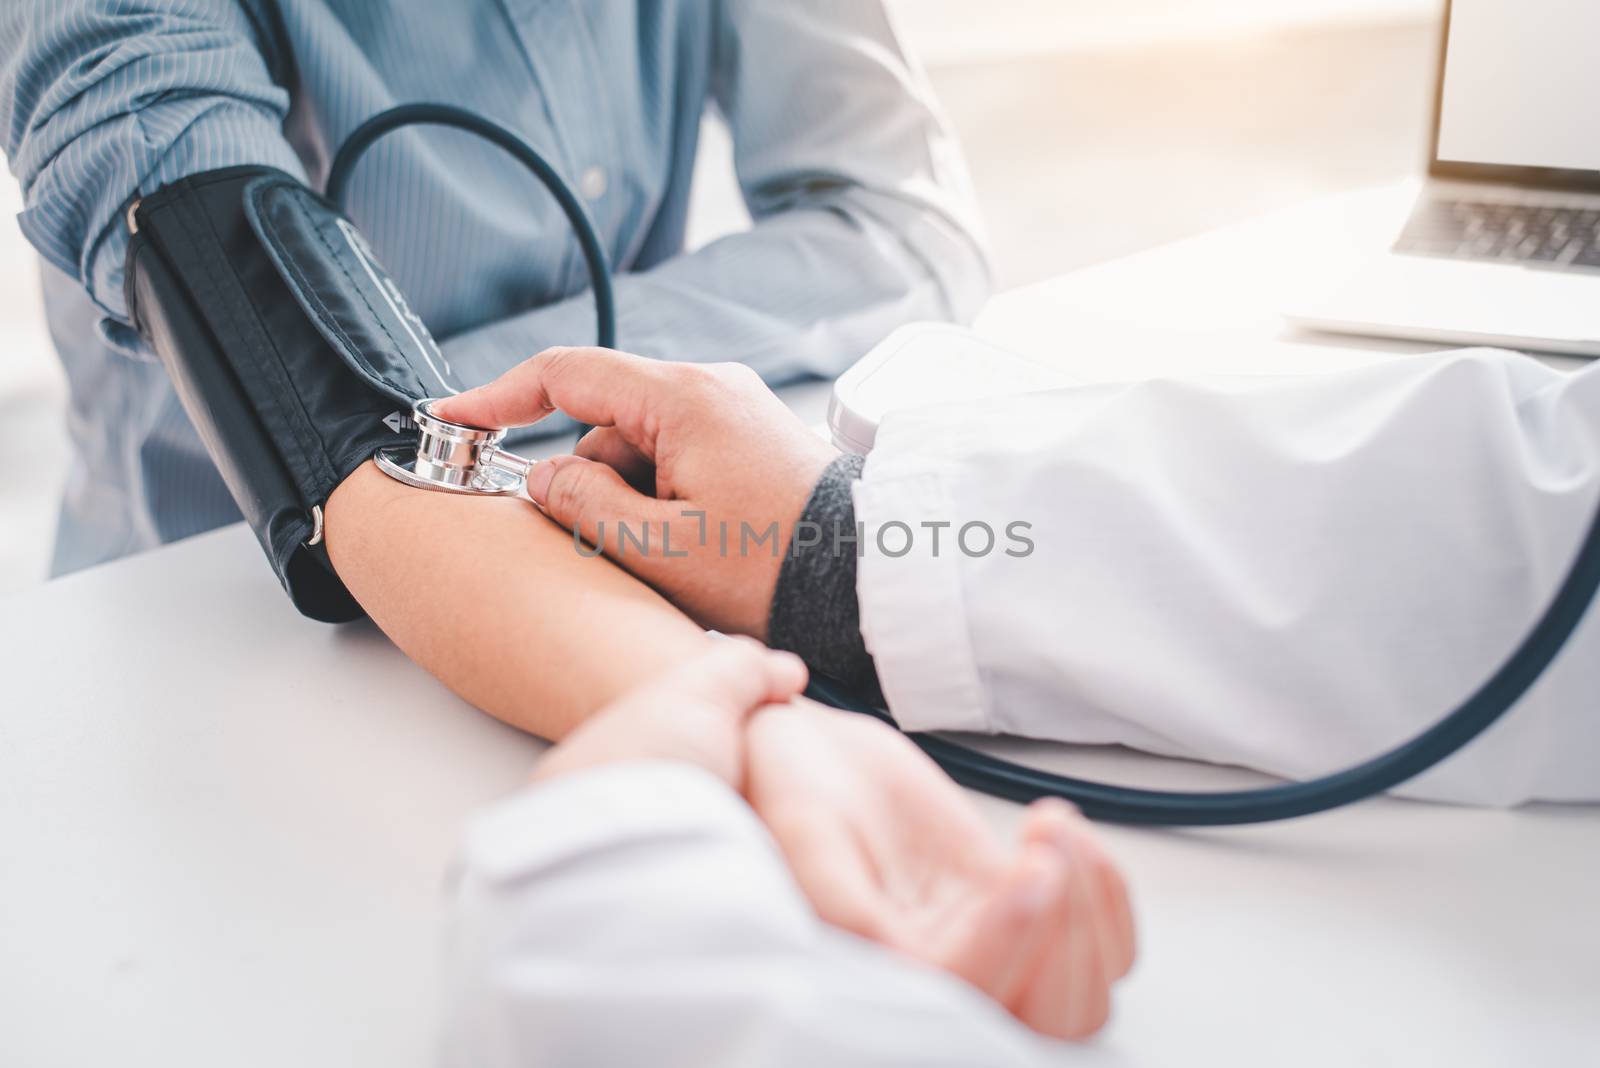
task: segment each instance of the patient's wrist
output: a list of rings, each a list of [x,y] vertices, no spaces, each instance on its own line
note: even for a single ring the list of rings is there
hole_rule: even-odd
[[[856,578],[860,536],[850,488],[861,475],[864,458],[846,454],[830,463],[813,489],[795,529],[778,578],[768,619],[768,644],[800,655],[814,672],[839,680],[858,692],[879,698],[876,669],[860,633]]]

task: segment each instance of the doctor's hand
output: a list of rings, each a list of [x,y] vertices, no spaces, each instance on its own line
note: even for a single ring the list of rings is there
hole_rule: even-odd
[[[705,627],[764,638],[774,589],[792,531],[816,482],[837,451],[816,436],[745,365],[664,363],[605,349],[567,348],[543,351],[491,383],[436,404],[442,418],[488,429],[531,424],[557,409],[596,427],[578,445],[575,455],[536,463],[528,477],[528,493],[546,513],[667,597]]]
[[[745,734],[749,719],[762,705],[786,703],[806,688],[807,672],[803,663],[792,654],[768,650],[745,638],[721,639],[707,637],[705,651],[609,704],[572,731],[540,760],[532,779],[537,782],[609,763],[648,760],[683,762],[705,769],[742,793],[746,785]]]
[[[1036,803],[1024,813],[1019,843],[1005,848],[984,823],[969,797],[904,736],[876,720],[801,703],[759,710],[747,729],[747,797],[779,845],[804,892],[823,920],[966,979],[1034,1029],[1057,1038],[1082,1039],[1097,1031],[1109,1017],[1111,988],[1131,967],[1135,950],[1132,914],[1124,882],[1081,815],[1059,800]]]

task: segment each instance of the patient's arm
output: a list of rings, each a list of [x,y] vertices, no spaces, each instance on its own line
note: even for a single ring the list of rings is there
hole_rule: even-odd
[[[654,592],[606,560],[579,555],[571,537],[524,500],[462,496],[410,488],[392,480],[368,463],[357,469],[331,496],[326,511],[327,549],[341,579],[378,625],[405,653],[470,703],[523,730],[557,740],[597,708],[704,647],[704,632]]]

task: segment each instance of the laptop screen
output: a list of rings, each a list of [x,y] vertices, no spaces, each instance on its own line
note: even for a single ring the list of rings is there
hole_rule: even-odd
[[[1434,156],[1438,162],[1516,168],[1600,172],[1600,0],[1451,0]]]

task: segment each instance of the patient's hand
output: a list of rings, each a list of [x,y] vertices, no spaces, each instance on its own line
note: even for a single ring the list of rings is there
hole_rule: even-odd
[[[1084,1038],[1100,1029],[1110,1012],[1110,987],[1128,972],[1135,952],[1132,916],[1123,881],[1083,819],[1063,802],[1036,803],[1026,814],[1020,844],[1002,847],[980,818],[969,798],[902,735],[872,719],[816,708],[765,708],[751,721],[747,736],[747,797],[777,840],[801,886],[824,920],[966,978],[1035,1029],[1060,1038]]]
[[[708,640],[703,652],[596,713],[542,759],[536,781],[623,760],[680,760],[704,768],[743,792],[771,832],[798,883],[823,920],[965,978],[1034,1028],[1054,1036],[1079,1038],[1097,1031],[1108,1015],[1110,986],[1127,972],[1133,956],[1132,918],[1123,882],[1081,819],[1063,804],[1040,804],[1028,811],[1021,843],[1008,849],[996,840],[965,795],[903,736],[872,719],[788,701],[804,686],[805,667],[789,654],[770,652],[747,640]]]

